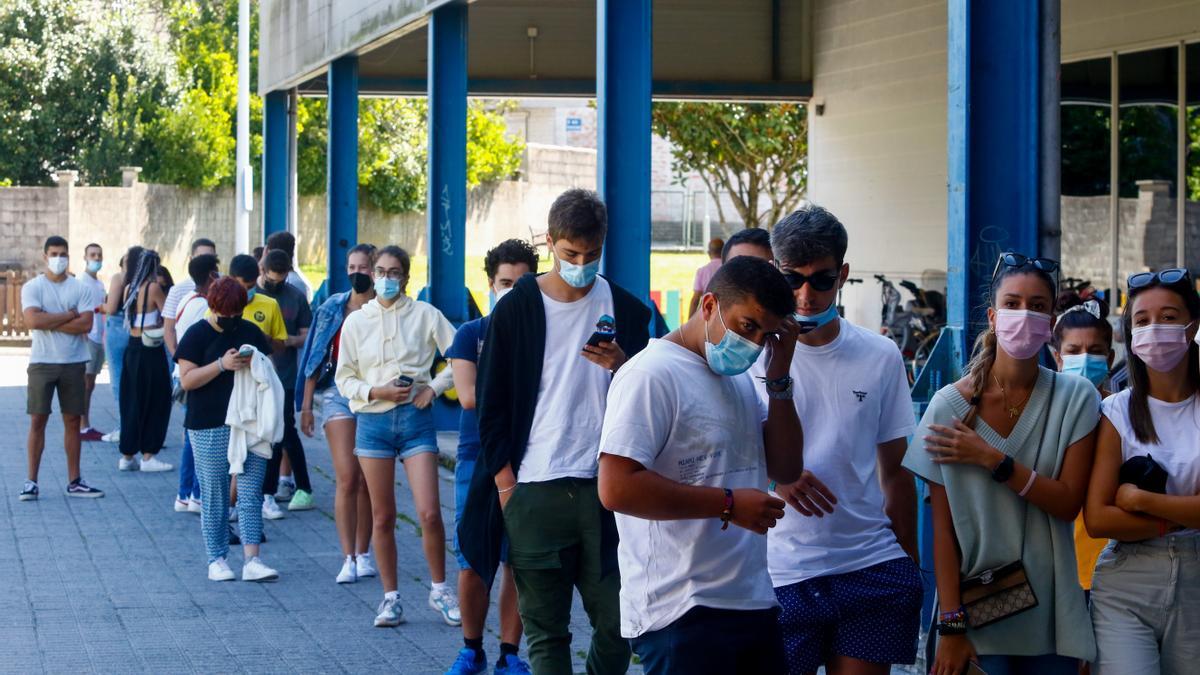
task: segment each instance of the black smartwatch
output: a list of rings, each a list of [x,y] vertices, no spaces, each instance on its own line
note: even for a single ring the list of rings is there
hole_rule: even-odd
[[[1014,472],[1014,461],[1012,457],[1006,455],[1002,461],[992,470],[991,475],[992,479],[998,483],[1005,483],[1011,478]]]

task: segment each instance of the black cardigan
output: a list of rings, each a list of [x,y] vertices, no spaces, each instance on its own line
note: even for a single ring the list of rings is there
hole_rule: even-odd
[[[543,368],[546,333],[545,311],[541,292],[534,274],[524,276],[493,310],[479,360],[476,396],[481,449],[458,530],[461,551],[471,566],[490,586],[500,562],[500,552],[504,526],[494,476],[508,464],[517,473],[525,452],[535,411]],[[630,358],[648,344],[651,312],[639,299],[610,281],[615,317],[616,341]],[[602,515],[602,565],[605,572],[616,569],[617,532],[612,512],[604,511]]]

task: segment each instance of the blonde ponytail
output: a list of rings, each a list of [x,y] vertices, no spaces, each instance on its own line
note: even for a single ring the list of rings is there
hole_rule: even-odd
[[[969,384],[970,396],[968,402],[971,408],[963,421],[969,426],[974,426],[974,421],[995,360],[997,345],[996,334],[990,327],[978,336],[975,342],[971,359],[967,367],[967,380]]]

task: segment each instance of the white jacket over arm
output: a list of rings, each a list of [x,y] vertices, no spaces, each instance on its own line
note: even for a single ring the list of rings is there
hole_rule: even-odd
[[[242,474],[247,453],[251,452],[269,460],[272,454],[272,445],[281,442],[284,430],[283,419],[284,392],[271,359],[256,349],[252,357],[250,367],[235,371],[234,384],[227,412],[226,423],[230,428],[228,451],[230,474]]]

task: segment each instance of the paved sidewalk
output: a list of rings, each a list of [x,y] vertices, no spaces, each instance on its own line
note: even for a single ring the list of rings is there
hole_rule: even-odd
[[[105,443],[84,443],[82,464],[85,480],[108,493],[102,500],[68,499],[63,493],[66,482],[61,423],[52,417],[40,474],[41,500],[21,503],[16,499],[26,472],[25,350],[0,349],[0,433],[9,446],[0,455],[0,664],[0,673],[59,672],[133,673],[238,672],[357,672],[442,673],[461,646],[461,630],[447,626],[426,604],[429,581],[410,492],[399,469],[397,482],[399,590],[409,623],[394,629],[375,629],[371,623],[383,592],[377,578],[342,586],[333,582],[341,561],[333,519],[333,475],[327,447],[321,439],[304,439],[317,508],[264,524],[270,541],[263,546],[263,558],[282,574],[278,583],[208,582],[198,516],[172,511],[178,473],[118,473],[116,447]],[[93,405],[93,424],[106,431],[113,427],[115,406],[104,372]],[[590,631],[577,596],[573,624],[576,670],[582,672]],[[182,438],[181,415],[174,409],[164,459],[178,466]],[[453,481],[443,469],[441,499],[448,530],[453,522]],[[497,657],[498,630],[494,604],[484,642],[490,659]],[[240,571],[241,547],[231,549],[231,566]],[[458,566],[448,554],[448,581],[455,582]]]

